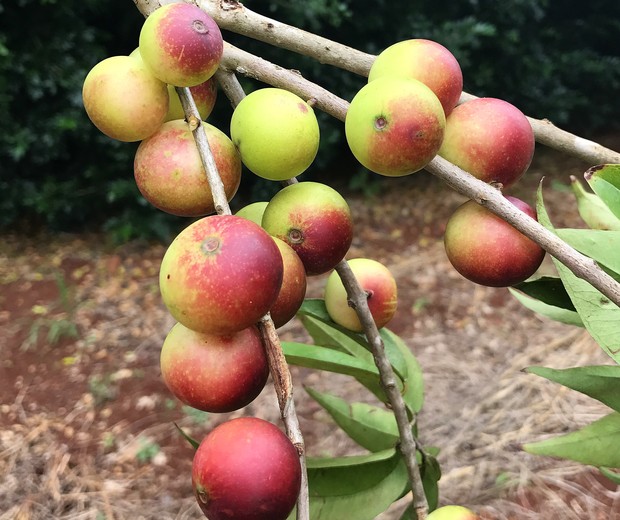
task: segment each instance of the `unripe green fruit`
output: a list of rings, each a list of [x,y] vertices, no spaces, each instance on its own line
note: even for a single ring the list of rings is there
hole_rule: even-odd
[[[233,112],[230,129],[231,138],[239,150],[243,162],[250,171],[263,178],[278,181],[286,180],[298,176],[308,168],[316,156],[319,145],[319,126],[313,110],[303,99],[286,90],[274,88],[264,88],[251,93],[242,100]]]
[[[449,505],[438,508],[427,516],[427,520],[478,520],[478,516],[472,511],[462,506],[454,505]]]

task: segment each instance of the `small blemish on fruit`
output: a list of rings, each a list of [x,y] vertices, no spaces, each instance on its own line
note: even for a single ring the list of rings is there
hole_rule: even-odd
[[[166,278],[168,281],[171,277],[169,273],[166,277]]]
[[[289,230],[288,234],[287,234],[289,242],[289,243],[294,244],[299,244],[303,242],[304,240],[304,236],[302,231],[298,229],[292,228],[294,229]]]
[[[387,119],[383,116],[379,116],[375,119],[374,126],[376,130],[383,130],[387,125]]]
[[[203,253],[208,254],[212,253],[218,250],[220,246],[220,242],[219,238],[215,237],[208,237],[201,242],[200,248]]]
[[[307,104],[299,102],[298,105],[299,108],[302,113],[306,113],[308,110]]]
[[[207,504],[209,500],[208,501],[208,496],[205,490],[203,489],[197,489],[196,494],[198,498],[199,501],[204,504]]]
[[[192,29],[196,32],[200,34],[206,34],[210,31],[208,29],[202,20],[194,20],[192,23]]]

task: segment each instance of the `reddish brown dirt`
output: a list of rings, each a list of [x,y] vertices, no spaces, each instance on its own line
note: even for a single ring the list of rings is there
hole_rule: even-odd
[[[0,249],[0,476],[0,520],[64,518],[122,519],[127,518],[200,519],[188,482],[192,450],[173,427],[175,421],[198,440],[218,422],[235,415],[252,414],[277,422],[279,413],[270,387],[244,411],[222,416],[191,413],[172,398],[160,378],[158,358],[161,341],[173,323],[159,299],[157,276],[163,245],[133,244],[113,248],[98,236],[18,237],[4,235]],[[514,445],[560,428],[550,419],[532,422],[531,418],[551,405],[542,398],[557,391],[547,386],[528,387],[518,370],[544,354],[555,355],[553,341],[566,350],[563,361],[569,363],[605,362],[599,351],[568,327],[541,321],[520,307],[507,291],[474,287],[449,268],[440,242],[447,217],[464,198],[447,191],[431,178],[381,181],[378,197],[348,196],[356,221],[356,236],[349,257],[370,256],[391,267],[399,283],[399,312],[389,327],[405,339],[424,366],[428,402],[421,418],[423,440],[442,447],[442,493],[445,501],[468,504],[488,519],[547,518],[554,513],[563,518],[613,518],[620,505],[617,487],[595,473],[523,455]],[[300,390],[303,384],[341,392],[346,398],[361,399],[359,388],[340,378],[292,367],[300,419],[310,455],[340,455],[359,451]],[[532,203],[537,182],[553,160],[552,177],[546,180],[548,206],[557,225],[579,225],[567,190],[568,175],[585,169],[576,161],[562,163],[560,175],[556,156],[539,161],[514,193]],[[505,377],[520,396],[501,397],[492,380]],[[283,339],[306,339],[296,321],[281,330]],[[594,414],[603,412],[580,401],[566,406],[576,413]],[[320,297],[324,277],[312,279],[308,295]],[[513,435],[527,421],[533,425],[525,438]],[[509,411],[517,400],[520,406],[498,421],[503,401]],[[541,354],[524,354],[537,341]],[[582,345],[574,353],[568,345]],[[497,423],[497,430],[481,428]]]

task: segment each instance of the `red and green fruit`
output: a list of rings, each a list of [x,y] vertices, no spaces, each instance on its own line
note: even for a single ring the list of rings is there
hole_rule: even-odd
[[[147,18],[142,27],[139,38],[139,51],[144,61],[155,76],[165,83],[181,87],[191,87],[207,81],[217,70],[223,51],[223,42],[220,29],[211,17],[197,6],[181,2],[164,5],[156,10]]]
[[[395,314],[397,307],[397,287],[396,282],[389,269],[379,262],[371,259],[363,258],[355,258],[347,261],[360,286],[368,295],[368,307],[378,329],[389,323]],[[347,292],[338,274],[335,270],[329,276],[326,283],[324,297],[327,311],[331,319],[338,324],[350,330],[357,332],[363,331],[363,327],[354,309],[349,306]]]
[[[95,126],[108,137],[126,142],[140,141],[152,135],[162,124],[168,110],[169,101],[166,84],[153,76],[142,60],[127,56],[115,56],[103,60],[93,67],[84,80],[82,92],[83,104],[88,116]]]
[[[217,86],[215,80],[212,78],[204,82],[189,88],[201,118],[203,121],[207,120],[213,109],[217,98]],[[173,85],[168,85],[169,99],[170,99],[169,108],[165,120],[168,121],[179,119],[185,119],[185,114],[179,97]]]
[[[280,181],[296,177],[305,171],[313,161],[318,151],[320,136],[318,123],[312,107],[298,96],[286,90],[275,88],[264,88],[252,92],[242,100],[234,110],[230,125],[231,138],[239,150],[243,162],[250,171],[265,179]]]
[[[247,205],[241,208],[235,213],[236,215],[250,220],[254,222],[259,225],[262,225],[262,220],[265,209],[268,204],[268,201],[259,201]]]
[[[273,424],[258,418],[242,417],[220,424],[204,438],[194,455],[192,471],[192,485],[198,505],[209,520],[228,520],[232,519],[255,520],[285,520],[294,507],[301,486],[301,468],[297,451],[288,438]]]
[[[171,330],[164,341],[160,357],[160,364],[163,379],[168,388],[180,401],[194,408],[208,412],[217,413],[231,412],[247,405],[255,399],[265,386],[269,375],[269,366],[259,331],[254,325],[240,331],[226,335],[215,335],[193,331],[178,323]]]
[[[353,154],[362,165],[375,173],[392,177],[404,176],[420,170],[434,158],[442,144],[446,122],[443,108],[438,98],[428,86],[417,80],[386,76],[370,82],[361,89],[352,100],[345,119],[345,133],[348,144]]]
[[[239,331],[254,324],[270,310],[278,295],[283,278],[283,264],[280,252],[272,237],[259,226],[249,220],[231,215],[213,215],[196,221],[181,232],[168,247],[161,264],[159,280],[163,302],[176,320],[192,330],[216,334],[228,334]]]
[[[305,266],[307,275],[319,275],[332,269],[343,259],[351,244],[353,235],[353,225],[350,210],[346,201],[336,190],[322,183],[305,181],[286,186],[273,197],[265,209],[262,222],[263,228],[272,235],[281,239],[293,248]]]
[[[211,189],[192,133],[184,120],[173,120],[165,123],[152,135],[139,145],[134,160],[134,176],[138,187],[143,196],[152,204],[159,209],[175,215],[195,217],[213,213],[215,209]],[[242,169],[240,157],[231,140],[217,128],[207,123],[203,123],[214,159],[224,186],[224,190],[229,201],[233,198],[240,184]]]
[[[535,273],[543,260],[545,252],[540,246],[508,223],[474,201],[467,201],[456,210],[447,222],[444,238],[445,250],[452,265],[460,274],[469,280],[482,285],[494,287],[507,287],[524,281]],[[531,218],[536,219],[535,211],[526,203],[516,197],[506,196],[508,201]]]
[[[369,82],[384,76],[400,77],[418,80],[425,84],[435,93],[442,105],[446,116],[450,114],[458,102],[462,92],[463,84],[463,76],[459,63],[451,52],[441,44],[427,39],[411,39],[396,43],[382,51],[375,60],[370,70],[368,78]]]
[[[478,520],[479,517],[472,511],[462,506],[452,505],[447,505],[439,508],[430,513],[426,518],[429,520]]]
[[[277,298],[270,311],[271,316],[276,328],[280,327],[289,322],[295,315],[301,306],[306,293],[307,283],[305,268],[301,260],[295,251],[285,242],[277,237],[273,237],[281,253],[284,267],[282,284]]]
[[[525,115],[513,105],[503,100],[494,98],[478,98],[466,102],[456,107],[447,119],[445,137],[439,155],[480,179],[488,183],[500,183],[505,187],[512,185],[527,171],[532,160],[535,148],[535,140],[532,128]]]

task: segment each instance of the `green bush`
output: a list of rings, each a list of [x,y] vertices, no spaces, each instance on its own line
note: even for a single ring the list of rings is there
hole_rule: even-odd
[[[129,53],[136,45],[143,18],[129,0],[113,0],[103,3],[92,0],[0,0],[0,191],[0,230],[43,228],[53,230],[107,229],[118,241],[140,236],[167,239],[182,222],[146,205],[133,183],[132,162],[136,144],[118,143],[102,135],[88,120],[81,104],[81,84],[90,67],[107,56]],[[432,38],[449,47],[463,66],[466,90],[472,93],[505,98],[535,117],[546,117],[560,125],[584,134],[613,128],[620,110],[620,59],[617,52],[617,35],[620,31],[620,5],[614,0],[601,0],[587,5],[571,0],[561,3],[544,0],[515,0],[502,3],[485,0],[445,3],[392,1],[314,0],[303,2],[248,0],[245,5],[256,11],[374,54],[398,40],[416,37]],[[243,37],[227,34],[232,42],[287,67],[301,70],[305,76],[349,100],[364,83],[364,79]],[[344,144],[341,124],[319,113],[322,132],[321,152],[309,175],[328,168],[341,156]],[[247,198],[269,196],[273,188],[247,174],[240,193]],[[220,102],[212,121],[228,131],[229,105]]]

